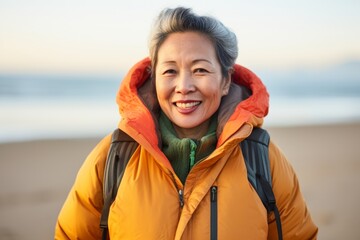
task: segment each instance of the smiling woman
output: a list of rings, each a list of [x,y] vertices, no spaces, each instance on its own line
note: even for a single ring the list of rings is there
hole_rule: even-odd
[[[209,38],[202,34],[195,32],[186,32],[184,33],[174,33],[169,36],[161,46],[158,52],[158,61],[155,67],[156,71],[156,79],[157,99],[162,110],[173,124],[178,136],[182,138],[186,137],[196,139],[200,139],[208,131],[211,116],[218,110],[222,97],[228,93],[231,80],[231,68],[224,77],[221,72],[221,67],[217,57],[212,43]]]
[[[276,222],[272,214],[268,215],[268,210],[249,181],[243,151],[239,145],[254,132],[258,132],[268,111],[268,94],[264,85],[258,77],[249,70],[235,63],[237,55],[237,41],[235,35],[215,18],[196,15],[191,9],[179,7],[172,9],[163,9],[155,23],[150,46],[150,58],[146,58],[135,64],[123,80],[117,95],[117,101],[122,119],[118,125],[119,129],[139,144],[122,173],[117,193],[109,211],[107,221],[101,225],[104,229],[102,234],[99,225],[104,201],[103,184],[108,184],[108,178],[103,176],[111,141],[111,135],[106,136],[91,152],[78,173],[77,178],[59,215],[54,239],[99,239],[102,235],[104,239],[185,239],[283,239],[317,239],[317,227],[313,222],[303,197],[293,168],[272,140],[263,153],[269,156],[267,173],[271,173],[270,192],[274,192],[277,207]],[[258,152],[254,145],[249,151]],[[139,227],[140,219],[143,225]]]

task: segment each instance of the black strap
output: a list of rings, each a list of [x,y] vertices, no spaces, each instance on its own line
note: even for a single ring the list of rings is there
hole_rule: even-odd
[[[249,181],[257,192],[260,198],[268,212],[274,212],[277,226],[278,238],[280,240],[282,240],[282,231],[280,215],[277,207],[275,197],[272,189],[271,182],[272,184],[271,175],[269,157],[269,151],[268,149],[270,141],[270,137],[267,131],[263,129],[259,128],[254,128],[250,136],[243,141],[240,144],[245,161]]]
[[[257,173],[262,175],[271,184],[272,181],[271,176],[269,158],[268,152],[269,154],[268,148],[270,140],[270,136],[266,130],[259,128],[254,128],[250,136],[249,136],[244,140],[240,144],[245,161],[246,167],[247,167],[248,175],[249,180],[256,190],[258,185],[256,175]]]
[[[108,218],[110,207],[113,202],[115,198],[127,164],[137,147],[138,143],[120,129],[116,129],[112,135],[112,142],[108,154],[105,166],[103,182],[103,189],[104,203],[101,216],[100,222],[100,226],[103,230],[102,239],[105,240],[107,239],[108,231]]]
[[[264,204],[269,212],[274,212],[277,228],[278,235],[278,239],[281,240],[283,239],[282,234],[282,228],[280,216],[278,209],[276,205],[276,200],[271,186],[268,181],[264,179],[261,175],[258,174],[257,177],[259,180],[259,182],[264,193],[266,199]]]

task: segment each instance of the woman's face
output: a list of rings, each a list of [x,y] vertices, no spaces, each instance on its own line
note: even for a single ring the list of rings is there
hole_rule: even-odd
[[[158,60],[156,68],[156,77],[155,81],[158,101],[162,110],[174,125],[179,137],[200,138],[207,132],[210,118],[218,109],[221,101],[221,97],[227,94],[230,84],[230,73],[227,77],[222,77],[220,64],[217,58],[213,44],[205,35],[195,32],[171,33],[160,47],[158,53]]]

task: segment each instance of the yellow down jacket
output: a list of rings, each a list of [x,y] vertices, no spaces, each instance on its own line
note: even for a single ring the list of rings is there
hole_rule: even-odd
[[[260,199],[247,178],[247,171],[239,143],[250,134],[254,126],[260,126],[268,110],[268,93],[259,78],[246,68],[236,65],[229,94],[223,98],[219,111],[218,142],[215,151],[192,168],[184,185],[177,177],[169,161],[161,150],[161,144],[158,132],[156,116],[159,107],[156,100],[149,73],[150,59],[144,59],[135,65],[124,79],[120,87],[117,97],[121,119],[118,127],[135,139],[139,145],[127,166],[115,200],[111,206],[108,222],[110,239],[138,240],[195,240],[210,239],[210,207],[211,197],[210,190],[212,186],[217,186],[218,230],[218,240],[243,239],[255,239],[259,240],[277,239],[276,225],[273,214],[268,214]],[[55,230],[55,239],[101,239],[100,218],[103,202],[103,177],[104,167],[111,139],[109,134],[90,153],[79,171],[74,184],[59,214]],[[283,233],[283,239],[299,240],[316,239],[318,230],[311,218],[300,190],[299,184],[294,170],[276,145],[270,141],[269,152],[273,189],[281,217]],[[243,86],[251,90],[249,98],[244,96]],[[179,192],[183,193],[183,206],[181,206]]]

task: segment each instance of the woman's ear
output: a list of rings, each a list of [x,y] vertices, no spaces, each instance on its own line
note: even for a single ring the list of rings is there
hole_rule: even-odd
[[[228,76],[225,76],[223,80],[224,82],[222,96],[224,96],[228,94],[231,83],[231,78],[233,70],[231,69],[229,69],[227,75]]]

